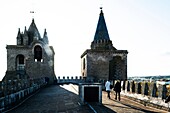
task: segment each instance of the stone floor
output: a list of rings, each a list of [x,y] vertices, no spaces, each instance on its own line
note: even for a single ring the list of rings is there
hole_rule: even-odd
[[[89,103],[89,104],[83,105],[79,104],[81,103],[81,101],[76,91],[77,87],[73,85],[65,85],[61,86],[57,85],[53,85],[42,89],[30,98],[28,99],[22,104],[15,109],[13,109],[8,113],[95,113],[93,112],[102,113],[167,113],[167,111],[165,111],[149,107],[147,107],[143,105],[133,101],[127,98],[123,97],[121,97],[121,101],[114,100],[114,95],[112,91],[111,95],[111,99],[108,99],[105,91],[102,92],[102,105],[94,103]],[[89,105],[90,104],[90,108]]]
[[[162,110],[147,106],[144,106],[144,105],[129,99],[125,97],[121,97],[121,100],[119,101],[114,99],[115,97],[114,92],[112,92],[111,97],[111,99],[108,99],[107,97],[107,93],[103,91],[103,95],[102,100],[104,102],[102,102],[104,106],[109,108],[113,111],[117,113],[167,113],[167,111]]]

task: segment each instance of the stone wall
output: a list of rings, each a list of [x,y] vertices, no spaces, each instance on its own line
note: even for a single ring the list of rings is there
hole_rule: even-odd
[[[10,45],[9,47],[9,45],[5,48],[7,48],[7,71],[15,71],[16,69],[16,59],[17,55],[20,55],[17,53],[22,53],[22,55],[23,55],[27,58],[29,58],[32,54],[32,50],[28,48],[23,47],[25,48],[18,47],[11,45],[13,46]]]
[[[7,45],[7,70],[6,74],[4,78],[8,79],[11,78],[12,78],[16,79],[17,74],[14,75],[14,73],[17,73],[17,56],[19,55],[23,55],[24,57],[24,69],[25,73],[30,77],[28,78],[36,79],[40,78],[45,77],[49,78],[49,83],[53,83],[54,80],[56,80],[56,78],[54,70],[54,52],[51,46],[49,46],[45,45],[40,42],[36,42],[31,46],[25,46],[11,45]],[[42,61],[40,62],[41,61],[36,62],[34,58],[34,48],[37,44],[38,45],[42,47]],[[12,72],[13,73],[12,75],[8,72]]]
[[[43,87],[47,84],[44,79],[36,79],[38,80],[33,80],[29,82],[27,82],[23,80],[9,80],[6,82],[2,82],[1,80],[0,85],[0,112],[3,112],[8,110],[16,106],[17,105],[32,94],[42,87]]]

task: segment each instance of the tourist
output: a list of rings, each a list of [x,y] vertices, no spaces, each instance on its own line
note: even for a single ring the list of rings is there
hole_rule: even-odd
[[[107,96],[110,100],[110,84],[111,86],[110,80],[107,80],[107,82],[105,84],[107,95]]]
[[[120,81],[117,81],[115,85],[114,90],[116,93],[115,99],[117,100],[117,96],[118,94],[118,98],[120,102],[120,95],[121,89],[121,85]]]

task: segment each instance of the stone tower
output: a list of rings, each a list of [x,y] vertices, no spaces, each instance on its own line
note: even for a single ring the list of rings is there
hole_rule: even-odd
[[[8,45],[6,46],[7,52],[7,69],[5,77],[4,76],[3,80],[16,79],[26,79],[37,80],[43,78],[48,82],[50,83],[54,83],[53,82],[56,78],[54,71],[54,50],[52,46],[49,46],[48,38],[47,33],[45,28],[44,34],[42,39],[40,35],[33,18],[28,30],[25,28],[24,33],[20,31],[20,29],[19,28],[16,40],[17,44],[15,45]]]
[[[96,80],[109,79],[114,80],[118,79],[122,80],[126,80],[127,78],[127,57],[128,51],[126,50],[117,50],[113,45],[111,40],[110,40],[107,28],[104,17],[104,14],[102,8],[100,13],[98,22],[94,39],[91,43],[91,49],[87,49],[81,56],[81,73],[84,78],[92,78]]]

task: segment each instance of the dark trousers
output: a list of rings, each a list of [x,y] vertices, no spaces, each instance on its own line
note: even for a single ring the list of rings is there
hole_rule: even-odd
[[[117,95],[120,102],[120,92],[116,92],[115,100],[116,99],[117,101]]]
[[[107,95],[108,94],[107,96],[110,100],[110,91],[107,91]]]

